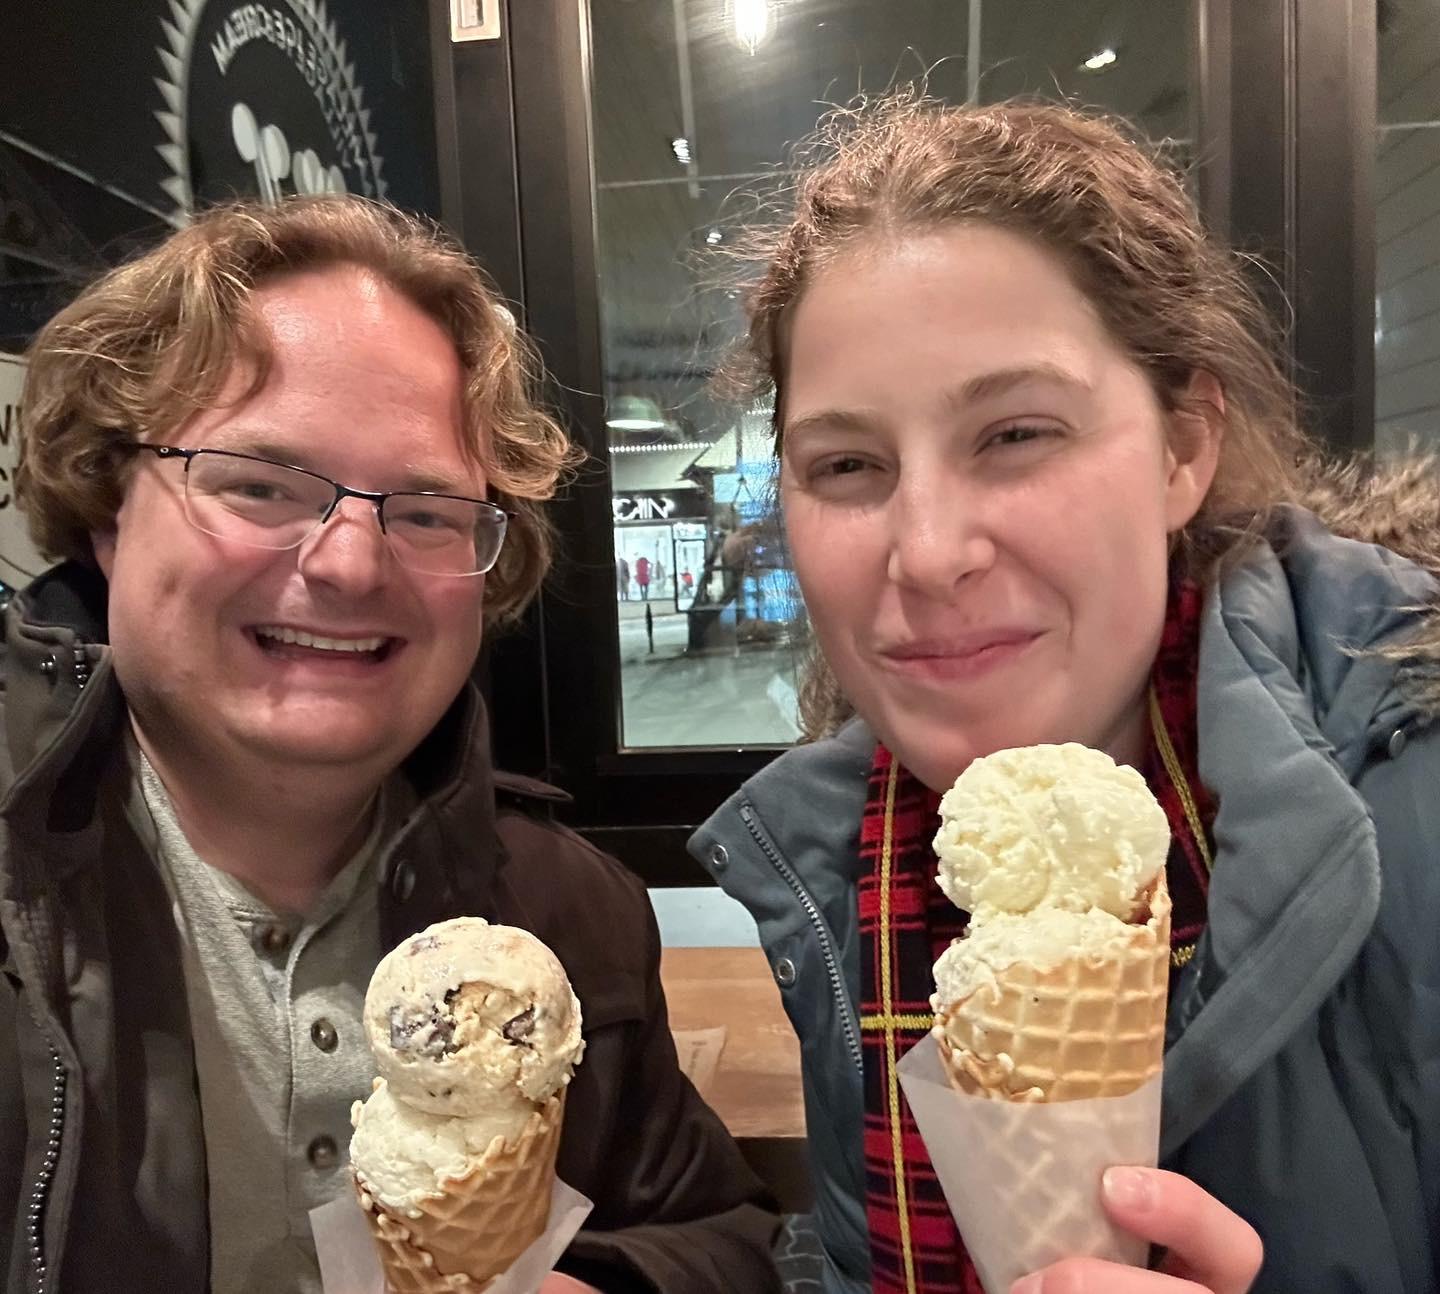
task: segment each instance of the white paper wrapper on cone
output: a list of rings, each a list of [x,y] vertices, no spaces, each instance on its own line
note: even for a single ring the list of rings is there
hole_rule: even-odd
[[[1144,1267],[1149,1245],[1110,1224],[1099,1200],[1103,1170],[1114,1165],[1157,1165],[1162,1077],[1158,1076],[1126,1096],[1047,1103],[1003,1101],[964,1095],[949,1084],[934,1036],[926,1036],[899,1062],[897,1073],[955,1220],[987,1294],[1007,1294],[1015,1279],[1069,1256],[1089,1256]]]
[[[352,1191],[310,1212],[324,1294],[387,1294],[385,1279],[370,1227]],[[484,1285],[484,1294],[535,1294],[593,1208],[591,1201],[556,1178],[553,1185],[549,1215],[545,1231],[516,1260],[508,1270]]]

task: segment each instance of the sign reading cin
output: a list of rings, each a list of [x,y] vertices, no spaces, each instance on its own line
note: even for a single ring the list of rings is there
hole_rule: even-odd
[[[614,522],[621,523],[669,519],[676,509],[676,504],[670,496],[645,493],[612,496],[612,512]]]

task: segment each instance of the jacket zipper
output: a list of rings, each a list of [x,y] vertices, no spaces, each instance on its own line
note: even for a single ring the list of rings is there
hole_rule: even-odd
[[[26,1229],[33,1294],[44,1294],[49,1271],[45,1253],[44,1228],[45,1215],[58,1163],[63,1136],[67,1075],[62,1058],[51,1044],[52,1070],[52,1095],[45,1153],[39,1173],[29,1198],[26,1219]],[[91,666],[84,642],[77,639],[72,648],[72,669],[77,691],[83,691],[91,676]]]
[[[43,1294],[48,1271],[44,1247],[44,1220],[49,1195],[57,1168],[63,1133],[67,1077],[62,1059],[52,1046],[51,1051],[53,1066],[52,1093],[46,1149],[40,1172],[30,1195],[26,1218],[26,1230],[31,1271],[31,1281],[34,1294]]]
[[[741,805],[741,815],[753,839],[795,895],[817,935],[826,967],[832,993],[837,1005],[848,1048],[855,1067],[863,1074],[863,1059],[841,973],[828,930],[816,904],[790,866],[777,854],[759,828],[750,805]]]

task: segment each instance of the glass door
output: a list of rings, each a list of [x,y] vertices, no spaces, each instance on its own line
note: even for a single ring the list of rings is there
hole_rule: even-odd
[[[776,508],[769,407],[741,407],[717,390],[716,375],[743,332],[738,277],[730,251],[748,225],[784,215],[791,151],[828,108],[914,80],[947,102],[992,101],[1024,93],[1098,106],[1127,116],[1186,163],[1191,155],[1195,25],[1192,0],[1083,0],[1063,5],[1043,0],[593,0],[589,8],[596,256],[610,500],[609,562],[614,572],[612,627],[618,646],[618,746],[623,749],[777,747],[795,740],[797,671],[809,642]]]

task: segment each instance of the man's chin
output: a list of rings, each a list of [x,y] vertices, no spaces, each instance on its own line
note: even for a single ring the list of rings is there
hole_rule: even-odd
[[[347,731],[330,728],[286,724],[244,729],[236,733],[237,743],[252,755],[277,766],[292,768],[355,768],[357,772],[379,769],[386,774],[403,759],[406,747],[392,735],[373,731]]]

